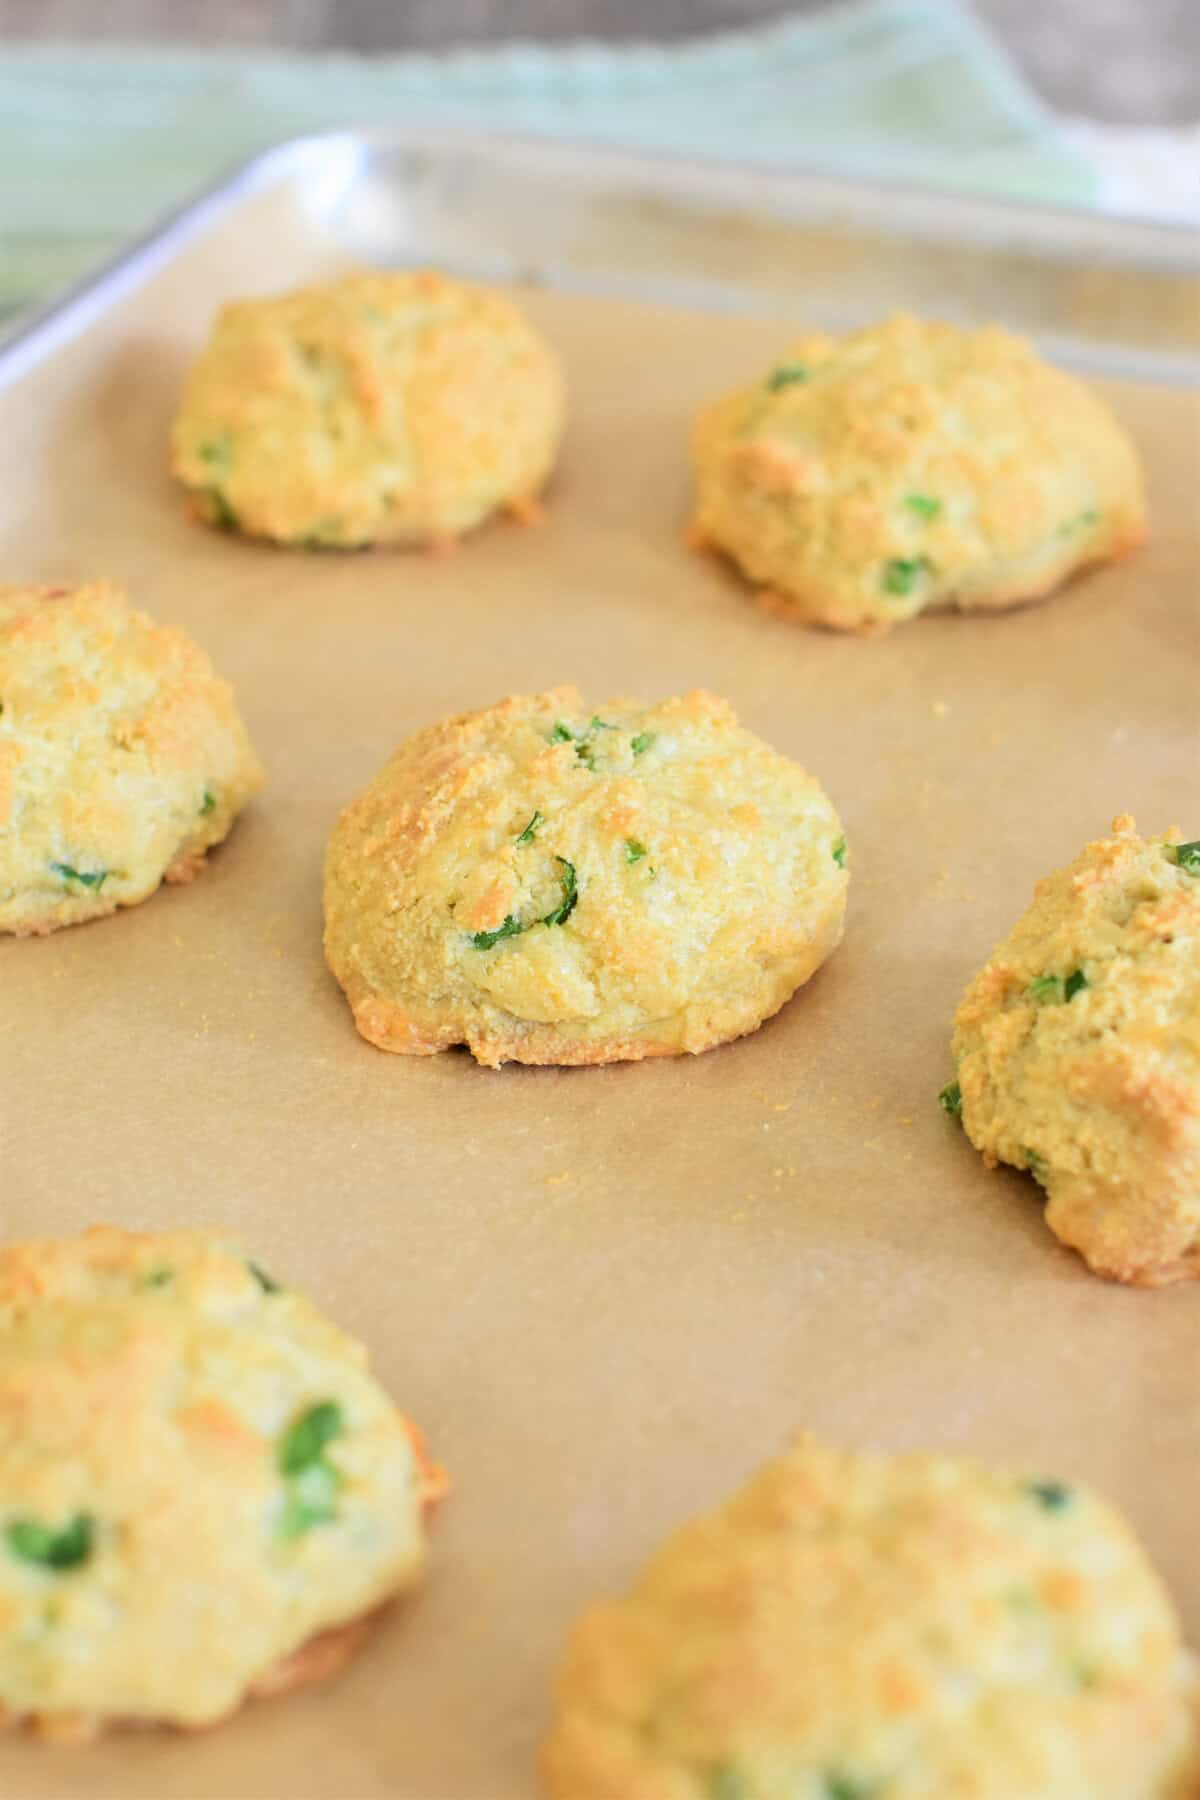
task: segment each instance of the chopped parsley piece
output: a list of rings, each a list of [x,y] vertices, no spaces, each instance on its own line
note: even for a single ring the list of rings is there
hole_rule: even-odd
[[[1165,846],[1168,859],[1185,872],[1192,875],[1200,875],[1200,840],[1174,845]]]
[[[824,1785],[826,1800],[867,1800],[868,1788],[860,1782],[842,1773],[831,1772],[824,1775]]]
[[[344,1430],[344,1418],[341,1406],[335,1401],[323,1401],[309,1408],[288,1428],[278,1446],[277,1461],[280,1470],[287,1478],[287,1498],[278,1526],[279,1535],[286,1538],[297,1536],[313,1526],[331,1520],[336,1515],[336,1494],[341,1481],[340,1472],[325,1459],[325,1448]]]
[[[914,559],[894,559],[886,563],[883,574],[883,585],[887,593],[898,596],[907,596],[912,592],[927,567],[924,557]]]
[[[598,731],[610,731],[616,728],[610,724],[600,719],[597,715],[593,715],[585,732],[576,742],[577,756],[590,767],[593,763],[595,751],[594,736]]]
[[[212,486],[208,491],[212,512],[212,521],[221,531],[237,531],[239,524],[238,516],[220,487]]]
[[[550,742],[573,742],[579,759],[590,766],[593,760],[595,747],[592,741],[596,732],[616,730],[614,726],[603,720],[597,715],[593,715],[588,724],[583,730],[574,731],[562,720],[557,721],[550,735]]]
[[[747,1791],[742,1778],[735,1767],[725,1762],[708,1771],[706,1786],[706,1800],[745,1800]]]
[[[80,1513],[58,1532],[33,1520],[17,1519],[7,1527],[6,1536],[9,1549],[19,1559],[59,1571],[78,1566],[91,1555],[93,1531],[92,1521],[88,1515]]]
[[[206,788],[204,791],[202,803],[200,809],[201,816],[206,816],[212,812],[216,806],[216,796],[211,790]]]
[[[773,393],[789,386],[804,383],[809,379],[809,370],[805,365],[795,362],[781,364],[772,369],[766,379],[766,388]]]
[[[1045,1160],[1039,1153],[1028,1147],[1021,1147],[1019,1154],[1024,1158],[1024,1167],[1038,1184],[1044,1186]]]
[[[91,871],[79,871],[72,866],[61,862],[51,862],[50,868],[65,881],[75,882],[87,889],[97,891],[101,888],[109,873],[109,870]]]
[[[1031,981],[1027,990],[1029,997],[1039,1004],[1067,1003],[1080,991],[1088,987],[1087,978],[1082,969],[1077,968],[1065,977],[1050,975],[1038,977]]]
[[[1099,515],[1095,509],[1088,509],[1059,525],[1057,536],[1067,536],[1077,530],[1094,524],[1098,521]]]
[[[318,1461],[301,1472],[289,1483],[288,1496],[277,1526],[280,1537],[291,1538],[299,1535],[316,1525],[328,1522],[336,1517],[336,1500],[340,1479],[338,1471],[325,1461]]]
[[[554,859],[559,866],[562,897],[559,905],[544,917],[541,922],[548,926],[563,925],[569,917],[577,904],[578,894],[575,867],[567,859],[556,855]]]
[[[323,1460],[324,1448],[344,1430],[343,1408],[335,1401],[323,1401],[307,1409],[286,1431],[278,1447],[278,1465],[283,1474],[294,1475]]]
[[[149,1270],[142,1280],[141,1286],[148,1288],[160,1288],[170,1283],[174,1277],[174,1270],[165,1266]]]
[[[631,741],[631,747],[634,757],[640,757],[652,744],[655,740],[656,734],[646,729],[634,736]]]
[[[626,862],[633,865],[644,858],[648,853],[647,847],[637,839],[625,839]]]
[[[489,949],[502,940],[521,934],[526,928],[515,915],[509,914],[501,925],[493,930],[480,931],[471,935],[471,941],[474,947],[481,950]]]
[[[1029,1482],[1026,1487],[1026,1492],[1046,1510],[1052,1512],[1065,1510],[1072,1502],[1073,1496],[1070,1487],[1055,1481],[1048,1480]]]
[[[922,518],[927,520],[935,518],[941,511],[942,503],[939,499],[923,494],[914,493],[905,496],[904,503],[910,510]]]
[[[544,821],[544,815],[536,808],[527,824],[515,840],[516,845],[522,845],[532,841],[536,835],[538,828]]]
[[[953,1118],[961,1120],[963,1105],[961,1087],[958,1080],[953,1080],[941,1089],[938,1095],[938,1104],[945,1113]]]
[[[257,1282],[264,1293],[271,1294],[282,1291],[281,1286],[259,1265],[252,1261],[248,1261],[245,1266]]]
[[[502,940],[522,934],[538,923],[548,926],[563,925],[577,905],[578,895],[575,867],[566,859],[555,854],[554,861],[559,865],[561,890],[560,903],[541,919],[526,925],[515,915],[509,914],[500,926],[491,931],[483,931],[471,934],[471,942],[476,949],[487,950]]]
[[[207,441],[199,446],[197,451],[198,459],[219,473],[227,472],[230,464],[232,447],[230,439],[227,434],[216,439]]]
[[[844,834],[834,844],[831,851],[832,859],[839,868],[845,868],[845,861],[847,845]]]

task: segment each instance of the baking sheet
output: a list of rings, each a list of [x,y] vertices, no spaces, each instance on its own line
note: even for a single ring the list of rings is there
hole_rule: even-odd
[[[249,1708],[222,1730],[194,1738],[144,1733],[75,1753],[0,1741],[0,1793],[32,1800],[525,1800],[563,1633],[583,1603],[623,1583],[666,1529],[722,1496],[801,1425],[848,1444],[964,1450],[1092,1481],[1130,1511],[1199,1641],[1200,1307],[1195,1289],[1130,1292],[1099,1282],[1045,1232],[1032,1183],[986,1170],[934,1102],[949,1073],[949,1017],[966,978],[1027,902],[1033,881],[1127,809],[1148,829],[1199,829],[1196,401],[1167,388],[1109,387],[1148,465],[1155,532],[1146,553],[1040,607],[993,618],[930,617],[875,642],[819,634],[760,616],[725,569],[685,553],[687,425],[698,403],[760,368],[804,316],[784,324],[533,292],[526,303],[567,359],[574,412],[563,466],[542,528],[494,527],[450,557],[291,555],[191,527],[163,471],[163,440],[185,360],[221,299],[319,274],[340,259],[327,233],[265,196],[2,397],[5,579],[118,578],[154,613],[190,628],[236,685],[270,783],[201,879],[109,920],[37,941],[0,942],[0,1225],[7,1238],[68,1231],[100,1218],[139,1228],[198,1221],[236,1227],[259,1259],[369,1341],[380,1376],[429,1434],[456,1485],[436,1523],[431,1576],[336,1685]],[[806,991],[752,1038],[696,1059],[585,1070],[480,1070],[463,1054],[403,1060],[364,1045],[320,956],[320,860],[333,817],[403,736],[442,714],[571,679],[597,700],[710,685],[730,696],[748,725],[820,774],[847,823],[853,873],[846,943]]]
[[[1200,380],[1200,238],[1184,226],[798,169],[622,150],[616,147],[391,122],[289,140],[250,159],[156,226],[75,292],[55,298],[31,318],[0,323],[0,385],[55,346],[205,234],[210,245],[259,210],[273,241],[293,228],[368,263],[432,263],[462,274],[721,310],[779,312],[803,295],[809,317],[832,331],[852,329],[899,307],[966,320],[1001,308],[1009,325],[1034,334],[1060,362],[1089,372],[1196,385]],[[254,265],[244,252],[230,266]]]

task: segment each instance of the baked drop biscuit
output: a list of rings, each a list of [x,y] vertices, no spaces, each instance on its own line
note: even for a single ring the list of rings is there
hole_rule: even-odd
[[[0,1721],[58,1738],[84,1738],[113,1723],[211,1725],[254,1696],[332,1674],[363,1638],[371,1613],[418,1578],[424,1557],[423,1514],[444,1485],[421,1440],[368,1371],[365,1349],[221,1237],[184,1230],[145,1235],[99,1227],[73,1239],[16,1245],[0,1251]]]
[[[556,1716],[542,1755],[546,1787],[553,1800],[1186,1800],[1198,1773],[1193,1675],[1168,1596],[1124,1520],[1087,1490],[1036,1474],[993,1469],[946,1455],[854,1455],[804,1437],[717,1511],[686,1524],[654,1555],[628,1595],[587,1611],[571,1637],[558,1685]]]
[[[973,331],[902,315],[843,338],[818,335],[799,340],[754,386],[724,398],[700,413],[693,439],[696,491],[693,538],[733,558],[770,608],[803,623],[878,632],[934,606],[953,605],[965,611],[1011,606],[1047,595],[1084,566],[1121,556],[1142,541],[1145,531],[1141,473],[1131,444],[1100,399],[1076,378],[1043,362],[1026,341],[996,326]]]
[[[227,684],[216,675],[207,657],[182,630],[160,625],[131,606],[121,588],[102,580],[77,588],[0,586],[0,931],[42,934],[146,899],[161,883],[189,881],[203,866],[206,852],[227,836],[239,811],[262,784],[262,772]]]
[[[365,1038],[384,1049],[424,1055],[465,1043],[481,1063],[592,1063],[701,1051],[752,1030],[778,1010],[827,958],[841,938],[847,884],[845,835],[833,807],[815,778],[741,727],[728,703],[702,691],[649,706],[621,699],[593,708],[568,686],[443,721],[409,738],[337,822],[326,857],[325,952]]]
[[[227,305],[189,376],[171,439],[171,470],[191,493],[197,514],[220,527],[304,549],[447,545],[501,509],[528,517],[555,461],[563,429],[563,383],[558,359],[513,303],[498,292],[428,272],[361,272],[281,295]]]
[[[1029,1171],[1046,1191],[1046,1223],[1063,1242],[1078,1250],[1098,1274],[1149,1287],[1200,1277],[1200,843],[1180,843],[1178,832],[1143,839],[1129,815],[1119,816],[1109,837],[1090,843],[1072,864],[1039,882],[1032,906],[972,980],[956,1013],[953,1043],[958,1078],[941,1097],[990,1166],[1002,1161]]]

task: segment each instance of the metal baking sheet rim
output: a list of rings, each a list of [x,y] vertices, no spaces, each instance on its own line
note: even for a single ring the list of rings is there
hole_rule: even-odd
[[[1055,251],[1092,249],[1116,267],[1200,274],[1200,235],[1182,226],[991,197],[981,198],[880,180],[870,182],[810,168],[746,165],[536,136],[455,128],[379,125],[302,135],[284,140],[244,160],[164,217],[122,251],[36,311],[0,342],[0,390],[15,382],[152,278],[172,258],[235,209],[239,202],[311,167],[332,193],[343,194],[377,155],[417,154],[536,161],[561,173],[598,177],[680,202],[741,203],[762,212],[804,201],[864,218],[884,216],[892,237],[929,235],[931,225],[942,240],[958,229],[966,243]],[[1092,342],[1081,357],[1079,340],[1073,340],[1076,361],[1090,363],[1095,372],[1146,381],[1200,387],[1200,354],[1163,354]],[[567,285],[558,270],[550,279],[556,285]],[[590,288],[601,286],[591,270]]]

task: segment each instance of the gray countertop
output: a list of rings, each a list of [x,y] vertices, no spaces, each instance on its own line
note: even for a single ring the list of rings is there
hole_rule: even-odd
[[[153,41],[308,49],[336,46],[376,53],[529,37],[674,37],[822,8],[829,0],[803,0],[789,8],[766,0],[105,0],[0,0],[0,37],[7,41],[54,40],[80,43]],[[1187,123],[1200,118],[1200,3],[1196,0],[965,0],[1005,44],[1036,89],[1059,110],[1130,124]]]

